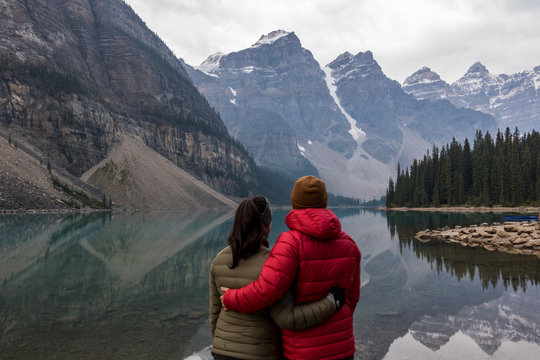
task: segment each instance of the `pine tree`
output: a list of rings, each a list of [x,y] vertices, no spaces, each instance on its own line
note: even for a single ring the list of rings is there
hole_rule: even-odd
[[[386,206],[389,207],[393,206],[394,202],[394,197],[395,195],[394,184],[393,180],[390,176],[389,181],[389,183],[388,188],[386,194]]]
[[[514,133],[510,151],[510,181],[511,199],[511,203],[513,206],[517,206],[521,204],[523,200],[523,181],[521,173],[520,159],[519,152],[519,133],[516,127],[516,132]]]
[[[537,153],[536,172],[536,203],[537,205],[540,204],[540,155],[539,157]]]
[[[470,196],[470,192],[472,185],[472,159],[470,145],[467,137],[464,142],[463,153],[461,159],[461,176],[463,180],[463,203],[467,202]]]

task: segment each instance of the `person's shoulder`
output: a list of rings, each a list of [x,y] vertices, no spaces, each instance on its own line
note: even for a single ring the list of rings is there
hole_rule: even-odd
[[[294,230],[290,230],[283,232],[279,235],[277,240],[272,249],[275,253],[275,249],[281,249],[293,247],[297,247],[301,240],[303,234],[298,231]]]
[[[232,254],[232,250],[229,245],[223,249],[217,254],[212,262],[212,266],[213,266],[227,262],[231,259]]]
[[[355,248],[358,249],[358,245],[357,244],[352,237],[345,232],[343,231],[341,231],[339,236],[337,237],[342,240],[343,240],[345,244],[349,244],[347,245]]]
[[[268,255],[271,251],[268,247],[264,246],[261,245],[258,253],[256,254],[260,254],[259,255],[267,257]]]

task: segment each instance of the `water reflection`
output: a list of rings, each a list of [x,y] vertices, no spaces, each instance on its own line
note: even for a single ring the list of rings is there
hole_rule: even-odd
[[[135,358],[148,359],[160,358],[183,359],[194,353],[208,355],[210,342],[208,323],[208,273],[210,262],[225,245],[232,223],[232,213],[149,212],[116,214],[13,216],[0,219],[0,359],[34,359],[38,353],[42,358],[99,359]],[[536,310],[540,304],[540,261],[536,258],[470,249],[448,244],[418,242],[413,238],[418,229],[498,221],[500,214],[387,213],[374,210],[336,210],[344,229],[353,237],[362,251],[362,290],[354,321],[358,359],[433,359],[450,359],[465,348],[469,359],[499,358],[512,350],[517,358],[528,358],[531,348],[538,352],[540,316]],[[275,211],[270,243],[286,228],[284,221],[287,211]]]
[[[14,217],[3,223],[2,234],[7,230],[0,243],[2,264],[8,258],[12,266],[3,268],[1,274],[4,280],[0,293],[0,358],[35,359],[37,353],[44,358],[87,358],[92,359],[113,358],[183,358],[192,341],[193,334],[206,322],[208,302],[207,278],[210,261],[224,245],[232,213],[163,213],[106,215],[79,215],[71,217]],[[24,254],[25,249],[35,248],[30,255]],[[21,237],[16,236],[18,231],[26,228]]]
[[[457,244],[447,244],[436,242],[425,243],[417,241],[414,237],[417,231],[427,228],[431,229],[446,226],[453,227],[457,225],[465,226],[487,222],[502,221],[502,215],[490,213],[486,214],[425,213],[417,212],[406,213],[402,212],[390,212],[387,217],[389,229],[393,235],[398,234],[400,248],[411,248],[419,259],[425,259],[438,273],[445,272],[455,276],[459,280],[465,277],[473,279],[478,275],[484,289],[490,286],[496,287],[498,283],[502,282],[505,289],[511,287],[515,292],[519,289],[526,290],[528,285],[540,285],[540,261],[534,256],[513,255],[497,252],[492,252],[479,248],[466,248]]]
[[[424,358],[453,359],[462,356],[467,359],[506,358],[510,350],[521,359],[534,359],[540,349],[540,318],[536,310],[540,304],[540,261],[535,257],[513,255],[478,249],[465,248],[459,245],[434,242],[422,243],[413,238],[420,229],[459,225],[464,226],[486,222],[502,221],[500,214],[474,214],[404,213],[394,212],[387,215],[388,227],[392,237],[397,235],[402,256],[413,253],[420,263],[429,263],[432,281],[423,281],[423,291],[431,287],[429,294],[433,297],[431,305],[440,304],[441,299],[435,299],[441,295],[448,301],[436,311],[428,311],[410,324],[404,333],[393,341],[384,359],[413,359]]]

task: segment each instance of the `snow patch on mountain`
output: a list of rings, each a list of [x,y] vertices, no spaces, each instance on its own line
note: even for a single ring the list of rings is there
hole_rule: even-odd
[[[230,101],[229,102],[234,105],[236,105],[236,97],[237,91],[231,87],[230,86],[228,87],[231,92],[233,96],[233,98],[228,100]]]
[[[539,67],[537,72],[535,68],[535,72],[533,78],[534,86],[536,90],[539,90],[540,88],[540,67]]]
[[[267,35],[262,35],[261,37],[255,44],[251,46],[251,48],[255,48],[260,46],[274,43],[274,42],[283,37],[287,36],[292,33],[285,31],[281,30],[277,30],[272,32]]]
[[[253,66],[246,66],[248,67],[244,67],[240,69],[241,71],[242,72],[248,74],[254,71],[255,69],[255,67]]]
[[[207,75],[214,77],[218,77],[217,73],[219,69],[221,58],[226,55],[224,54],[219,52],[209,56],[209,57],[198,66],[194,66],[194,68],[200,71],[201,71]]]
[[[332,76],[332,69],[328,67],[322,67],[322,69],[325,74],[325,80],[330,94],[343,115],[344,115],[352,127],[349,131],[354,140],[358,142],[361,139],[366,137],[365,132],[357,126],[357,123],[355,119],[347,113],[341,104],[336,92],[337,91],[337,87],[334,80]]]

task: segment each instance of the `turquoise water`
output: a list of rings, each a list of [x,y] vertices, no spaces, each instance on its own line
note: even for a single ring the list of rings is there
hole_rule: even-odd
[[[207,212],[142,212],[138,213],[0,216],[0,359],[165,359],[208,358],[210,340],[208,325],[208,268],[215,254],[224,247],[232,224],[233,213]],[[419,229],[497,221],[502,215],[485,214],[389,213],[362,210],[336,211],[342,222],[343,228],[356,240],[362,253],[362,290],[354,321],[358,359],[506,359],[536,359],[540,348],[540,258],[502,254],[438,243],[420,243],[412,238]],[[285,229],[283,220],[286,213],[275,211],[271,243]]]

